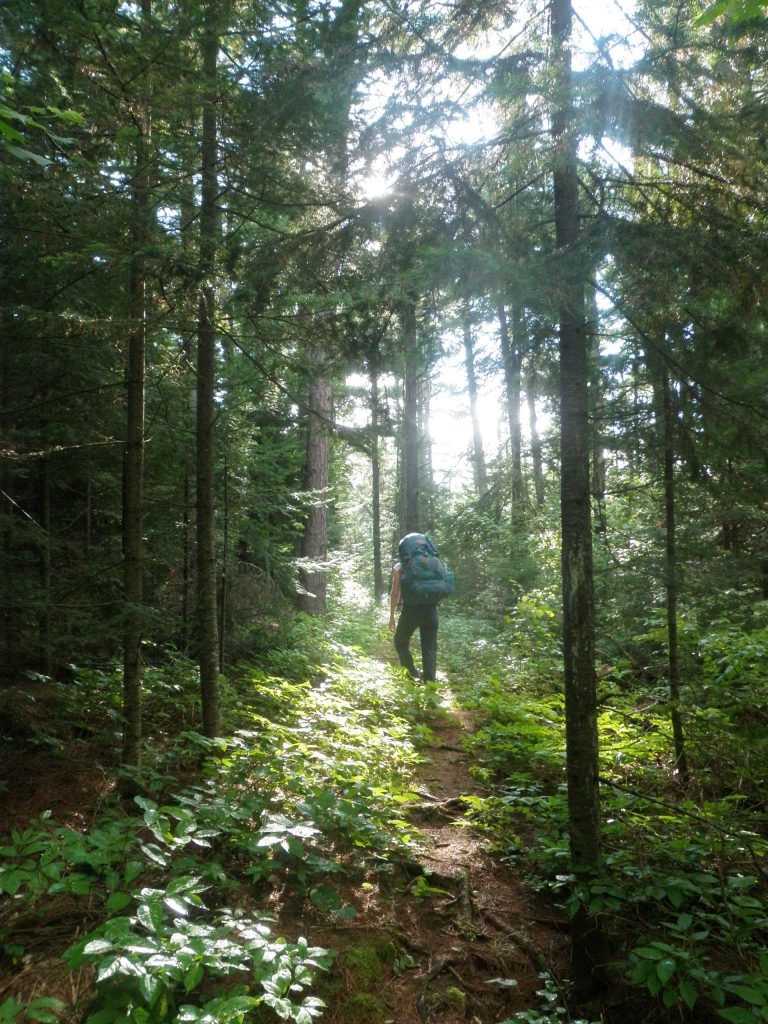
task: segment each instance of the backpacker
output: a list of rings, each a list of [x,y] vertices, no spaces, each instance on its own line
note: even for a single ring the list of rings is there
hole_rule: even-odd
[[[398,546],[401,569],[400,587],[403,601],[410,604],[434,604],[453,592],[454,586],[453,574],[447,567],[426,535],[418,533],[410,533],[401,540]]]

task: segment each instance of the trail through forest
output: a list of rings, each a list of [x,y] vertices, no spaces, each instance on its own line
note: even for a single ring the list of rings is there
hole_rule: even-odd
[[[327,1005],[321,1019],[329,1024],[425,1024],[495,1024],[541,1004],[542,974],[563,978],[567,961],[567,923],[494,856],[487,839],[466,820],[467,796],[479,795],[463,740],[472,730],[472,717],[458,708],[445,684],[437,695],[417,694],[421,720],[416,722],[420,760],[410,787],[418,800],[404,806],[403,817],[412,823],[413,841],[399,853],[385,857],[361,852],[340,884],[341,902],[356,909],[353,920],[334,919],[316,909],[289,884],[274,887],[267,909],[275,916],[275,931],[293,941],[304,935],[312,943],[334,951],[333,967],[319,979],[318,993]],[[28,761],[30,772],[9,771],[3,828],[21,828],[52,807],[56,819],[86,829],[106,797],[104,770],[73,761],[69,772],[63,770],[62,750]],[[44,995],[69,998],[71,986],[58,956],[72,937],[51,926],[50,912],[46,921],[32,914],[24,959],[6,960],[0,981],[0,1000],[11,994],[22,1003]],[[389,670],[379,661],[381,674]]]
[[[470,757],[462,741],[473,729],[471,716],[457,707],[449,687],[443,684],[439,692],[423,699],[427,738],[413,786],[421,801],[409,807],[406,816],[417,827],[419,836],[411,857],[395,863],[394,875],[378,875],[374,886],[368,881],[348,898],[363,911],[341,936],[338,927],[323,935],[313,929],[313,939],[339,950],[340,977],[346,990],[338,993],[326,1019],[333,1024],[348,1024],[359,1019],[397,1024],[498,1024],[519,1011],[540,1006],[543,977],[564,978],[568,961],[567,920],[495,858],[487,839],[467,822],[465,796],[482,793],[470,772]],[[381,971],[369,993],[361,992],[360,948],[380,951]],[[291,930],[288,920],[280,920],[285,930]],[[388,949],[394,956],[388,964]]]
[[[425,898],[399,901],[394,907],[396,932],[411,946],[419,960],[418,970],[393,981],[397,1021],[407,1024],[418,1021],[452,1024],[468,1020],[497,1021],[536,1004],[544,970],[558,974],[566,959],[565,922],[554,915],[550,905],[540,905],[531,892],[494,859],[485,839],[462,818],[466,807],[461,798],[479,791],[468,769],[468,757],[460,742],[472,723],[464,714],[441,710],[431,723],[433,738],[425,750],[418,791],[425,800],[410,811],[421,833],[418,859],[412,867],[416,878],[425,878],[425,887],[435,891]]]

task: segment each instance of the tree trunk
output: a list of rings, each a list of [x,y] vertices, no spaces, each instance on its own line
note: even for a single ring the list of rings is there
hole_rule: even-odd
[[[592,432],[592,492],[597,512],[597,527],[603,535],[608,530],[605,515],[606,475],[607,468],[603,432],[598,424],[602,421],[598,418]],[[599,359],[600,355],[599,338],[599,315],[594,286],[590,287],[589,316],[590,374],[591,409],[593,414],[597,411],[600,388]]]
[[[533,353],[530,354],[530,360],[525,382],[526,388],[526,401],[528,413],[530,437],[532,468],[536,508],[539,512],[544,508],[545,500],[545,485],[543,467],[542,447],[537,424],[536,401],[537,394],[536,389],[537,378],[535,366],[533,362]]]
[[[463,334],[467,387],[469,398],[473,440],[473,474],[478,495],[482,497],[488,490],[487,473],[483,442],[478,413],[478,401],[471,322],[471,307],[468,299],[464,301]]]
[[[43,672],[49,676],[53,674],[54,664],[52,628],[53,624],[53,569],[51,499],[51,474],[50,459],[47,455],[41,460],[39,481],[40,491],[40,523],[43,529],[40,570],[44,600],[42,621],[43,663]],[[45,426],[42,434],[44,446],[48,447],[47,430]]]
[[[183,485],[182,533],[181,604],[181,623],[184,654],[189,654],[191,645],[192,633],[190,613],[192,582],[192,536],[190,510],[191,494],[189,467],[185,466]]]
[[[0,662],[10,674],[11,662],[11,642],[15,632],[12,625],[15,615],[11,605],[11,573],[12,569],[14,504],[11,494],[12,490],[11,477],[6,459],[0,462]],[[6,439],[10,437],[11,419],[6,411],[11,403],[10,369],[11,365],[11,334],[10,329],[11,313],[9,308],[8,312],[0,309],[0,437]]]
[[[430,529],[435,520],[435,493],[432,456],[432,445],[429,427],[431,396],[432,398],[431,377],[423,367],[418,377],[417,390],[418,412],[417,410],[419,466],[418,471],[420,502],[419,517],[423,531]]]
[[[678,626],[677,617],[678,585],[676,539],[676,504],[674,464],[675,458],[675,419],[672,401],[672,389],[665,369],[661,381],[663,403],[664,472],[666,551],[665,555],[666,577],[669,683],[672,727],[677,768],[681,781],[687,783],[689,775],[680,707]]]
[[[229,503],[229,470],[225,459],[223,477],[223,526],[221,568],[219,613],[219,668],[222,673],[226,662],[226,651],[229,628],[229,527],[230,514]]]
[[[521,307],[516,301],[513,307],[513,327],[511,344],[509,335],[508,324],[504,303],[500,301],[498,305],[498,314],[500,333],[500,344],[505,383],[506,405],[508,423],[512,476],[512,496],[513,512],[516,522],[520,521],[524,506],[525,494],[522,465],[521,392],[521,378],[522,354],[524,339],[524,326]]]
[[[402,448],[404,495],[404,520],[402,524],[402,533],[420,531],[419,433],[418,420],[418,377],[419,367],[415,302],[407,300],[401,305],[401,313],[405,360]]]
[[[322,353],[317,349],[311,349],[308,355],[316,370],[310,385],[306,449],[306,489],[310,492],[312,502],[305,524],[302,546],[302,557],[308,564],[301,572],[302,591],[299,595],[299,608],[309,615],[323,615],[326,609],[326,572],[322,564],[327,556],[327,516],[329,473],[329,426],[332,416],[332,393]]]
[[[564,670],[566,713],[566,745],[570,846],[573,873],[581,884],[588,884],[600,874],[600,822],[594,652],[594,606],[590,491],[589,363],[578,211],[577,145],[572,91],[570,41],[573,17],[570,0],[551,0],[551,22],[555,98],[552,120],[554,155],[553,175],[556,239],[560,265],[559,312],[560,329],[561,495]],[[579,993],[592,991],[604,951],[598,922],[590,917],[583,903],[574,917],[572,940],[572,979]]]
[[[145,357],[147,330],[147,312],[146,251],[151,231],[149,146],[151,127],[148,102],[145,98],[138,115],[133,193],[132,255],[129,281],[128,318],[132,328],[128,341],[126,388],[126,441],[124,459],[123,536],[125,615],[123,645],[123,734],[122,765],[140,766],[142,733],[141,648],[143,629],[143,532],[142,527],[143,505],[145,388]],[[151,0],[142,0],[141,10],[144,25],[151,16]]]
[[[206,4],[201,45],[204,96],[203,101],[201,148],[200,267],[200,289],[198,301],[196,436],[197,446],[197,563],[198,653],[200,676],[203,733],[210,738],[220,733],[219,669],[218,664],[214,478],[215,474],[215,447],[214,442],[216,369],[215,354],[215,296],[214,281],[217,240],[217,139],[216,124],[218,29],[216,0],[211,0]]]
[[[379,434],[379,387],[378,368],[375,359],[370,359],[369,370],[371,386],[371,459],[372,489],[372,526],[373,580],[374,594],[377,605],[386,591],[386,587],[383,574],[381,544],[381,476]]]

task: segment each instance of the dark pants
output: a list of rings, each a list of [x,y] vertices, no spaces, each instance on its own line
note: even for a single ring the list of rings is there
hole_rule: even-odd
[[[413,678],[417,673],[409,646],[409,642],[415,630],[419,628],[422,662],[422,674],[424,681],[435,681],[436,672],[438,621],[438,609],[436,604],[422,605],[413,605],[405,604],[402,609],[394,635],[394,645],[401,664]]]

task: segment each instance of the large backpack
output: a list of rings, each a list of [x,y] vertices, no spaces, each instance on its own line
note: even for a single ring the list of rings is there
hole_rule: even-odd
[[[410,604],[434,604],[453,592],[454,586],[453,574],[447,567],[426,535],[418,533],[410,533],[401,540],[398,546],[401,569],[400,585],[403,602]]]

